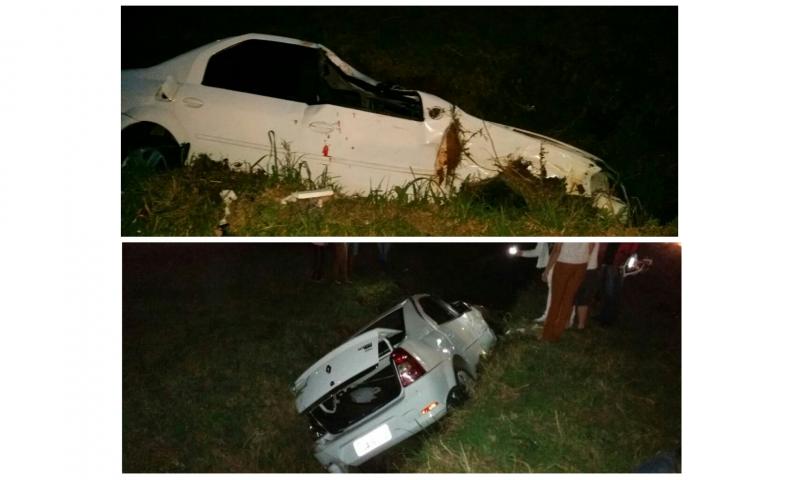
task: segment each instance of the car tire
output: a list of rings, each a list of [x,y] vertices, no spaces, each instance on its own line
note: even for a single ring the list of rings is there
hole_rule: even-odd
[[[474,395],[475,380],[469,372],[463,368],[457,366],[454,370],[456,384],[451,390],[448,396],[448,407],[457,408],[461,406]]]
[[[130,168],[153,170],[164,170],[180,166],[182,157],[181,148],[168,132],[160,127],[156,126],[146,130],[142,127],[123,134],[121,164],[123,169]]]

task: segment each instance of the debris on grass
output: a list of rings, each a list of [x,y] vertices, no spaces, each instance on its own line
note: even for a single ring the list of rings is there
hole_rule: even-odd
[[[521,161],[511,162],[497,177],[476,183],[466,182],[458,192],[443,196],[435,180],[420,178],[404,187],[385,192],[376,190],[365,196],[336,196],[337,186],[330,177],[311,178],[296,159],[287,158],[269,170],[250,173],[230,169],[226,162],[216,162],[200,155],[186,168],[157,172],[124,171],[122,181],[122,235],[127,236],[207,236],[220,234],[220,206],[227,207],[222,234],[246,236],[522,236],[600,235],[605,236],[664,236],[677,234],[677,225],[660,225],[656,222],[631,227],[607,212],[593,208],[591,199],[565,193],[563,179],[535,177]],[[220,196],[221,191],[235,192],[236,200]],[[309,201],[293,202],[295,198]]]
[[[325,201],[329,200],[335,194],[332,188],[320,189],[294,192],[291,194],[283,198],[280,203],[284,205],[295,202],[299,200],[314,200],[315,205],[320,208],[324,205]]]
[[[227,218],[231,213],[230,208],[231,203],[237,199],[236,193],[232,190],[226,190],[228,189],[220,191],[220,198],[222,199],[224,206],[224,216],[218,223],[215,233],[218,236],[223,236],[227,234],[229,225]]]

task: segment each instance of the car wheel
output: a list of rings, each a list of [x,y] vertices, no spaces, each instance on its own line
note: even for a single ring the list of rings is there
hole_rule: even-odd
[[[124,132],[122,142],[122,169],[133,169],[162,170],[180,166],[182,155],[181,148],[168,132],[161,127],[148,124],[140,126],[135,126]]]
[[[122,167],[144,168],[157,170],[160,169],[165,169],[169,167],[168,157],[161,148],[152,146],[144,146],[131,149],[122,160]]]
[[[455,372],[456,386],[453,387],[448,397],[448,406],[458,407],[462,405],[470,398],[474,396],[475,380],[466,370],[460,367],[456,367]]]

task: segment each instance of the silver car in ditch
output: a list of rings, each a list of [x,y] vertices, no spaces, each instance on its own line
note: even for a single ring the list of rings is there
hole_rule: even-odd
[[[314,454],[321,464],[331,472],[346,472],[349,467],[361,464],[426,428],[444,416],[448,410],[467,398],[473,387],[479,361],[495,344],[496,338],[479,308],[463,302],[448,303],[436,297],[422,294],[410,297],[384,313],[340,346],[323,357],[298,377],[293,386],[298,413],[308,416],[315,439]]]

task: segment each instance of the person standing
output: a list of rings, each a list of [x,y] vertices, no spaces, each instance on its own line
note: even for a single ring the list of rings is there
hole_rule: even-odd
[[[585,276],[587,264],[595,244],[587,243],[556,243],[550,255],[549,262],[542,275],[542,280],[547,282],[548,276],[552,270],[551,295],[551,303],[546,317],[541,339],[545,341],[557,341],[563,333],[567,325],[572,311],[575,295]]]
[[[389,251],[392,243],[376,243],[377,248],[378,252],[378,258],[380,263],[385,267],[387,267],[389,263]]]
[[[532,249],[522,249],[518,250],[517,255],[524,258],[537,258],[536,269],[545,269],[549,263],[550,252],[548,243],[540,242]],[[545,321],[551,302],[551,277],[548,277],[545,281],[548,287],[548,291],[545,309],[540,316],[533,320],[534,323],[542,323]]]
[[[355,260],[358,255],[359,251],[359,243],[348,243],[347,262],[347,275],[348,279],[353,277],[354,268],[354,264]]]
[[[312,243],[313,249],[313,258],[312,281],[317,282],[321,282],[323,278],[325,262],[325,251],[326,243]]]
[[[600,252],[601,245],[598,243],[593,243],[593,248],[590,254],[584,279],[576,295],[575,302],[577,313],[577,329],[581,330],[586,327],[590,306],[596,295],[601,281],[601,274],[598,268],[598,259]]]
[[[348,270],[348,243],[334,243],[334,280],[336,284],[349,283]]]
[[[623,280],[622,267],[630,256],[638,250],[638,243],[622,243],[620,244],[609,244],[603,256],[603,298],[601,311],[597,319],[600,324],[604,326],[609,326],[617,320],[621,295]]]

